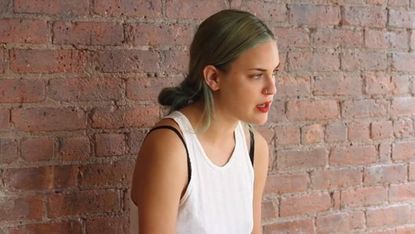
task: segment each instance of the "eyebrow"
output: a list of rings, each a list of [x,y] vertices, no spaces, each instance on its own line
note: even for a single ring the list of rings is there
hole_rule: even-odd
[[[265,70],[267,69],[260,68],[251,68],[247,70],[255,70],[263,72],[267,71]],[[273,70],[274,71],[278,70],[279,66],[280,66],[280,62]]]

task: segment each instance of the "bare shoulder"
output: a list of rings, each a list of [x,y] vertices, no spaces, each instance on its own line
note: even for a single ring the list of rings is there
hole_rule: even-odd
[[[266,169],[268,167],[269,153],[269,147],[267,142],[264,136],[258,131],[254,129],[253,132],[254,132],[255,146],[255,158],[254,165],[255,171],[258,167],[262,170]]]

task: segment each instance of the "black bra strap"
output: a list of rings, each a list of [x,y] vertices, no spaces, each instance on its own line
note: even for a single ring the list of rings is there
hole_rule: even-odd
[[[249,130],[250,136],[250,150],[249,154],[252,165],[254,165],[254,159],[255,143],[254,135],[252,131],[253,130]]]
[[[187,159],[188,173],[188,181],[190,181],[191,175],[191,164],[189,156],[188,149],[184,140],[180,132],[175,128],[171,126],[165,125],[166,126],[162,125],[164,126],[158,126],[152,129],[148,132],[148,134],[153,131],[159,129],[169,129],[175,132],[182,142],[185,148],[186,152]]]

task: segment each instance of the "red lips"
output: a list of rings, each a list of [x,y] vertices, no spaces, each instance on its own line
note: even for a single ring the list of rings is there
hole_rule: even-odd
[[[270,109],[271,103],[271,101],[270,101],[263,103],[256,106],[256,107],[259,111],[263,113],[267,113]]]

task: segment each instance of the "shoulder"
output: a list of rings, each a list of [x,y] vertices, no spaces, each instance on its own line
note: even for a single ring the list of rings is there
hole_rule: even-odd
[[[267,168],[268,167],[269,155],[269,148],[268,143],[263,135],[257,130],[253,128],[252,130],[254,134],[255,144],[255,148],[254,155],[255,153],[254,164],[254,169],[256,170],[258,169],[263,170]]]

